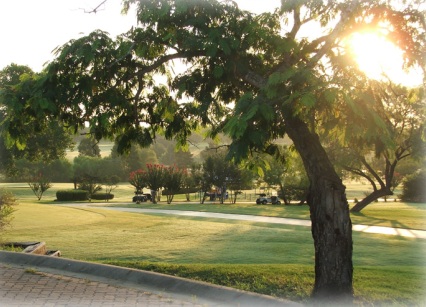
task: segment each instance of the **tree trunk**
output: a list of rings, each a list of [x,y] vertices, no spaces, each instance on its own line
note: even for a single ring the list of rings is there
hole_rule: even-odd
[[[312,225],[312,235],[314,240],[315,254],[315,283],[312,296],[316,300],[343,304],[350,303],[353,298],[353,272],[352,253],[353,249],[352,238],[352,225],[349,213],[349,208],[345,193],[345,188],[330,161],[316,134],[310,131],[307,125],[298,118],[291,117],[286,119],[286,132],[292,140],[302,159],[310,181],[310,185],[307,200],[309,206]]]
[[[153,204],[156,204],[157,202],[157,191],[155,190],[151,190],[151,200]]]
[[[388,189],[385,188],[384,190],[383,188],[375,191],[374,191],[355,205],[351,210],[351,212],[359,212],[372,202],[376,200],[381,197],[383,197],[389,195],[393,195],[393,192]]]
[[[200,194],[200,204],[204,204],[204,203],[206,196],[206,192],[202,192],[204,193],[202,197],[201,196],[201,191]]]
[[[279,182],[280,191],[281,195],[280,196],[283,200],[285,205],[290,205],[290,203],[285,195],[285,191],[284,186],[280,183]]]

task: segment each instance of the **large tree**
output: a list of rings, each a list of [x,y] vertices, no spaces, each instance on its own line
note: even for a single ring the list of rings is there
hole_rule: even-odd
[[[328,157],[317,134],[316,121],[321,115],[352,103],[353,86],[341,77],[353,68],[344,53],[341,42],[348,34],[361,28],[388,26],[387,36],[400,46],[411,61],[415,61],[423,55],[421,49],[424,44],[424,15],[410,8],[397,11],[385,1],[356,0],[352,1],[282,1],[281,9],[275,12],[258,15],[243,11],[232,1],[198,0],[124,0],[125,10],[134,3],[137,7],[138,27],[112,40],[105,32],[96,31],[87,36],[69,42],[57,50],[57,57],[47,68],[47,74],[42,86],[44,101],[50,102],[44,109],[48,115],[59,115],[64,122],[77,126],[83,126],[85,121],[90,121],[91,132],[96,138],[115,137],[120,151],[127,151],[133,142],[146,146],[152,143],[157,133],[162,132],[168,140],[173,138],[183,144],[194,128],[200,125],[212,125],[214,133],[224,131],[233,139],[228,156],[236,161],[244,159],[254,150],[275,154],[274,140],[287,134],[300,154],[310,182],[309,194],[307,199],[310,209],[315,250],[315,281],[313,296],[318,299],[351,300],[353,296],[352,229],[344,186]],[[311,30],[312,37],[304,37],[300,30],[313,24],[318,31],[318,36]],[[173,74],[172,64],[180,59],[186,66]],[[160,84],[159,74],[168,76],[168,85]]]
[[[425,144],[424,135],[425,111],[423,103],[424,97],[424,88],[408,88],[396,85],[391,82],[381,82],[364,80],[364,86],[375,97],[374,102],[367,100],[368,107],[376,109],[375,115],[380,117],[382,125],[381,134],[377,135],[375,124],[377,119],[359,112],[348,112],[346,121],[350,121],[351,131],[342,138],[337,138],[331,132],[330,136],[333,140],[330,147],[330,156],[335,163],[341,165],[343,169],[358,177],[367,180],[372,188],[372,192],[354,206],[351,211],[358,212],[374,201],[381,197],[392,195],[394,190],[402,180],[403,168],[398,173],[398,167],[406,158],[420,159],[424,152]]]
[[[48,109],[52,110],[54,106],[50,105],[36,90],[41,75],[33,72],[29,67],[15,64],[11,64],[0,71],[0,170],[4,170],[13,173],[15,163],[17,159],[27,159],[31,161],[36,161],[51,162],[57,159],[64,158],[67,149],[72,149],[74,145],[69,129],[56,119],[48,121],[39,119],[45,116],[44,109]]]

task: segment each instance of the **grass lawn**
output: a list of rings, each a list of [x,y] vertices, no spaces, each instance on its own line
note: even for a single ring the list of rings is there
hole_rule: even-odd
[[[308,227],[245,222],[238,221],[140,214],[110,211],[94,207],[86,208],[76,206],[72,208],[61,206],[54,202],[53,189],[48,191],[41,202],[36,201],[24,184],[16,184],[10,190],[18,196],[20,202],[14,215],[13,226],[2,238],[6,241],[45,241],[50,249],[60,249],[64,257],[133,267],[186,277],[290,299],[307,303],[314,279],[314,254],[312,238]],[[426,290],[425,267],[426,240],[360,233],[354,231],[354,285],[357,302],[361,305],[371,305],[424,306],[426,302],[424,294]],[[373,204],[361,214],[353,215],[354,223],[369,221],[374,224],[399,225],[418,225],[417,229],[423,229],[425,211],[422,206],[394,202]],[[233,205],[183,203],[154,205],[148,203],[138,206],[194,210],[308,218],[307,206],[260,206],[249,203]],[[117,189],[116,194],[121,206],[129,205],[127,201],[133,195],[133,189]]]
[[[199,200],[196,194],[191,194],[191,202],[185,202],[185,195],[176,195],[172,203],[168,205],[163,197],[161,202],[157,204],[153,204],[149,202],[140,204],[131,203],[132,196],[134,195],[134,189],[129,183],[122,183],[112,192],[115,196],[110,205],[117,206],[121,206],[183,210],[190,210],[210,212],[231,213],[270,216],[284,217],[304,219],[310,219],[308,206],[295,206],[256,205],[254,199],[254,194],[246,193],[246,199],[242,199],[235,204],[226,203],[221,205],[217,202],[212,202],[206,201],[204,205],[199,204]],[[352,213],[351,217],[353,224],[360,224],[426,230],[426,204],[419,204],[389,201],[387,202],[379,201],[371,204],[359,213]],[[34,194],[26,183],[0,183],[0,188],[6,188],[13,193],[18,198],[19,202],[37,202]],[[56,191],[64,189],[73,189],[72,183],[54,183],[51,189],[47,190],[39,203],[51,204],[56,198]],[[360,199],[362,198],[362,187],[369,186],[359,182],[351,182],[347,184],[348,194],[354,195]],[[93,200],[93,204],[97,203]]]

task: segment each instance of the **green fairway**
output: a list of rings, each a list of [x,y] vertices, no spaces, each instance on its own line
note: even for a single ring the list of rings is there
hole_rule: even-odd
[[[131,202],[134,192],[134,187],[127,183],[120,183],[117,188],[113,190],[114,198],[110,203],[115,206],[126,206],[144,208],[186,210],[257,215],[296,218],[310,220],[308,205],[299,206],[295,205],[288,206],[264,205],[256,205],[254,191],[248,191],[243,194],[244,198],[239,199],[236,204],[232,204],[228,201],[221,205],[217,202],[206,201],[205,204],[201,205],[197,194],[191,194],[191,202],[185,202],[185,195],[176,195],[172,204],[168,205],[165,201],[165,196],[158,204],[146,203],[136,204]],[[352,213],[351,217],[353,224],[360,224],[380,226],[426,230],[426,204],[419,204],[389,201],[387,202],[382,201],[372,203],[359,213]],[[26,183],[0,183],[0,188],[4,187],[14,193],[21,203],[28,202],[30,203],[37,202],[35,196]],[[56,191],[63,189],[73,189],[72,183],[53,183],[52,188],[46,191],[40,203],[52,204],[56,198]],[[361,194],[362,188],[367,189],[368,185],[357,182],[349,182],[347,186],[349,194],[355,195],[360,199],[362,198]],[[93,205],[101,201],[92,201]]]
[[[25,200],[19,204],[14,215],[13,227],[3,238],[8,241],[45,241],[50,249],[60,249],[64,257],[134,267],[177,275],[301,301],[307,301],[312,288],[314,275],[314,250],[309,227],[294,226],[211,219],[140,214],[110,211],[93,207],[64,207],[51,202],[47,204]],[[424,302],[425,282],[425,262],[426,240],[360,233],[354,233],[354,262],[355,268],[354,281],[355,293],[360,304],[374,303],[421,306]],[[287,210],[295,209],[305,213],[307,208],[246,205],[239,209],[246,213],[257,208],[266,214],[270,210],[271,215],[285,215]],[[220,205],[204,205],[211,210],[229,208],[236,210],[240,206]],[[174,209],[181,205],[169,205]]]

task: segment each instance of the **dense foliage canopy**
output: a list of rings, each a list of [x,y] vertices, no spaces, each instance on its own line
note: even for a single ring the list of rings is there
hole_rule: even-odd
[[[367,131],[370,138],[379,138],[384,143],[389,139],[386,128],[376,110],[367,106],[375,101],[375,95],[366,87],[356,87],[364,78],[344,46],[345,39],[350,33],[386,27],[384,36],[393,41],[403,50],[407,65],[424,62],[425,17],[414,5],[392,6],[392,2],[379,0],[331,1],[283,1],[275,12],[256,15],[239,9],[234,1],[192,0],[124,0],[124,9],[136,5],[138,26],[114,39],[99,30],[81,38],[73,40],[58,49],[56,59],[49,64],[41,80],[37,80],[40,86],[23,105],[15,108],[17,115],[22,110],[28,110],[21,116],[9,116],[9,132],[13,125],[20,129],[21,119],[27,117],[34,121],[38,118],[56,117],[76,131],[88,121],[93,138],[115,138],[119,152],[128,151],[133,142],[146,146],[152,143],[157,134],[162,134],[168,139],[175,138],[183,147],[192,130],[201,125],[211,127],[211,136],[223,131],[232,138],[228,157],[240,162],[255,150],[280,155],[274,140],[285,135],[290,137],[303,162],[310,184],[307,200],[310,209],[315,250],[315,282],[313,293],[315,298],[351,301],[353,295],[352,230],[344,186],[330,161],[318,136],[318,127],[337,128],[346,136],[353,132],[353,122],[340,120],[354,113],[369,118],[374,125]],[[24,143],[25,131],[19,131],[19,135],[13,135],[18,143]],[[301,31],[307,28],[311,36],[307,37]]]

